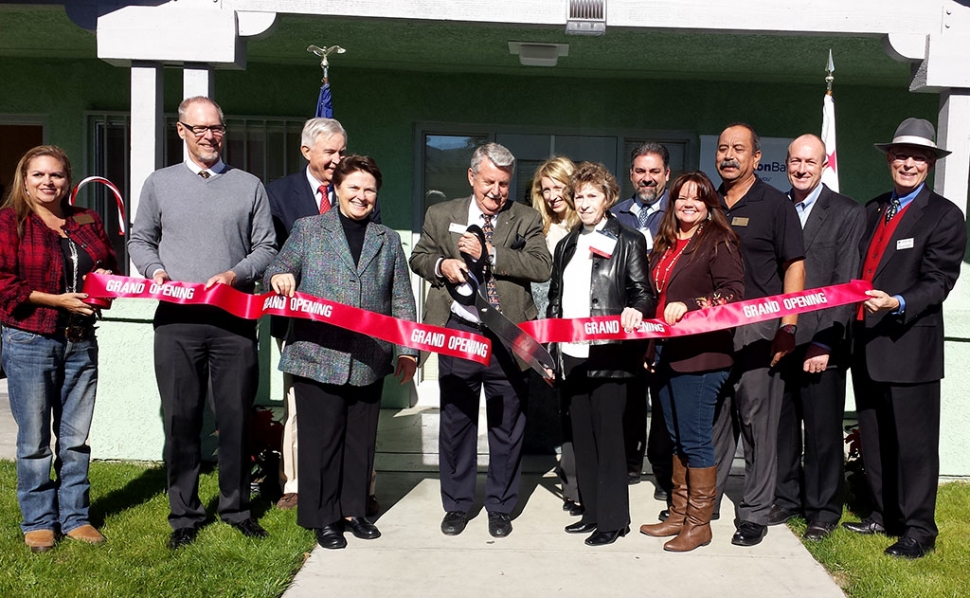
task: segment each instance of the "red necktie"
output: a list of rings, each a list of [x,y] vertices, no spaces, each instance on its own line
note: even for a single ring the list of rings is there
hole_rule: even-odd
[[[321,198],[319,206],[319,214],[325,214],[331,207],[331,205],[328,196],[328,185],[324,184],[321,184],[318,189],[321,195]]]

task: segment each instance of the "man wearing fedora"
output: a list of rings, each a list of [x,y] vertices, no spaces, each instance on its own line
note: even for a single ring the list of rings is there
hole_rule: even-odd
[[[885,534],[899,539],[884,551],[893,557],[920,558],[933,549],[938,531],[934,517],[939,472],[940,382],[943,376],[944,342],[942,304],[957,279],[967,243],[964,214],[949,200],[931,191],[924,182],[937,161],[951,153],[936,146],[934,125],[924,119],[908,118],[899,125],[892,142],[874,145],[885,154],[894,188],[866,204],[867,228],[859,247],[862,255],[862,278],[873,283],[875,290],[867,292],[870,298],[860,305],[854,326],[853,377],[866,474],[874,505],[873,513],[860,522],[844,522],[845,529],[862,534]]]

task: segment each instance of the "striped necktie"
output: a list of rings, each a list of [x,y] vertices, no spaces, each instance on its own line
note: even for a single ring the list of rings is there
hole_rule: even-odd
[[[894,195],[886,210],[885,215],[885,222],[888,224],[894,217],[898,212],[900,208],[900,201],[898,197]]]

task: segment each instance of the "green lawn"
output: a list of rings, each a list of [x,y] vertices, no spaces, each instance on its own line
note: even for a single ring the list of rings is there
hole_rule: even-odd
[[[936,519],[940,532],[935,552],[917,561],[899,560],[887,556],[882,553],[895,540],[882,536],[861,536],[840,528],[822,542],[804,542],[808,549],[817,560],[822,563],[850,598],[965,598],[970,596],[970,484],[955,481],[940,486],[937,506]],[[799,534],[804,532],[805,522],[797,518],[789,525]],[[859,520],[858,516],[846,510],[843,521]]]
[[[253,502],[254,514],[272,536],[264,540],[250,540],[224,523],[212,521],[201,530],[195,543],[174,553],[165,546],[171,530],[166,519],[168,512],[164,470],[159,466],[130,463],[93,463],[91,467],[92,493],[92,519],[109,541],[97,547],[64,539],[49,553],[33,554],[25,547],[19,527],[20,514],[15,495],[16,474],[13,461],[0,461],[0,595],[4,598],[27,596],[34,598],[147,596],[160,597],[272,597],[281,595],[315,544],[313,534],[295,525],[295,512],[272,509],[266,501]],[[216,473],[205,473],[201,480],[200,493],[209,513],[214,513],[218,494]]]

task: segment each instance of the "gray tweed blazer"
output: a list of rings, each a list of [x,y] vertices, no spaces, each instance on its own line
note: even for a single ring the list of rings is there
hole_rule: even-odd
[[[274,262],[265,270],[264,287],[270,288],[270,280],[276,274],[291,273],[295,276],[299,292],[405,320],[416,321],[416,307],[409,280],[409,271],[399,235],[385,226],[371,222],[367,226],[359,263],[355,266],[336,208],[323,215],[299,219]],[[279,367],[281,371],[329,384],[369,385],[393,372],[393,344],[325,323],[294,319],[287,336]],[[399,354],[418,356],[417,350],[399,347]]]

